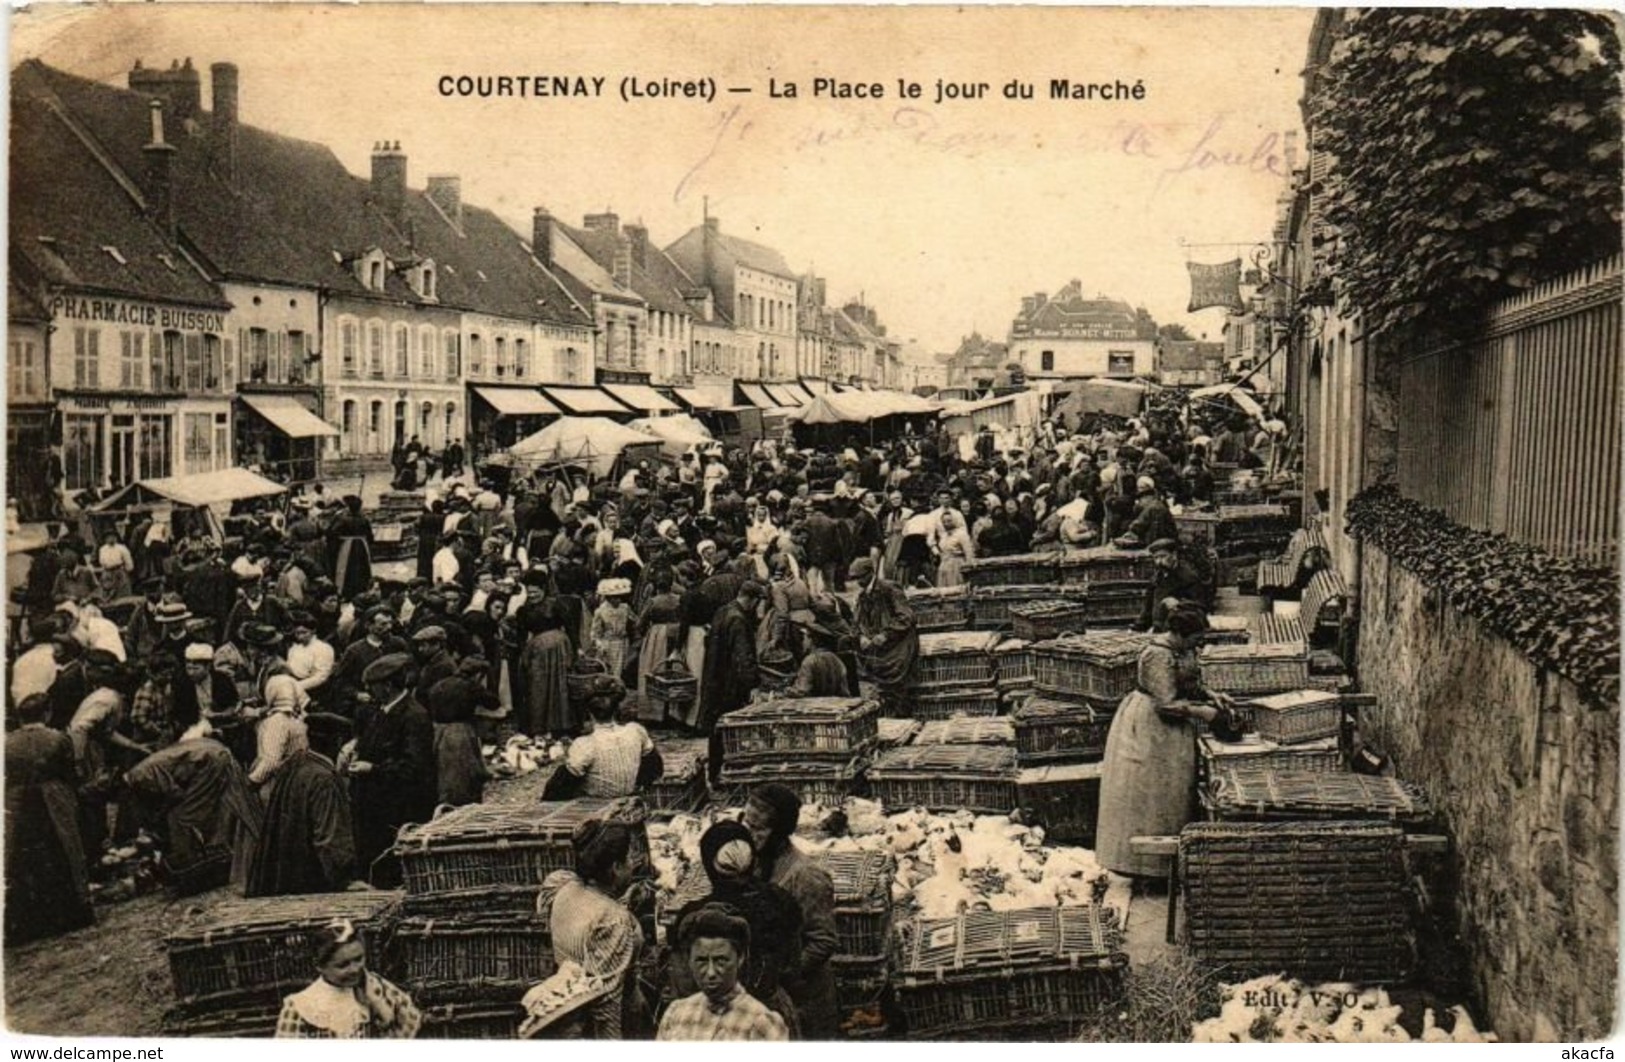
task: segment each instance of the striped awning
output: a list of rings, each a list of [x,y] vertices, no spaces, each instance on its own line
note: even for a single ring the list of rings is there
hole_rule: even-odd
[[[545,389],[546,395],[571,413],[582,414],[608,413],[613,414],[629,414],[635,412],[606,392],[596,387],[550,387]]]

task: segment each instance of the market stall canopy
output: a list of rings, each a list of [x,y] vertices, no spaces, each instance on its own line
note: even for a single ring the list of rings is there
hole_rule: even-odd
[[[563,412],[538,391],[532,389],[476,387],[474,391],[477,396],[489,404],[499,415],[511,416],[558,415]]]
[[[93,507],[93,511],[111,510],[163,501],[198,507],[203,507],[259,497],[266,497],[284,493],[284,486],[243,468],[231,468],[216,471],[138,481],[116,492]]]
[[[598,413],[625,414],[632,413],[630,409],[602,390],[592,387],[550,387],[545,389],[546,395],[574,414],[593,414]]]
[[[1251,392],[1234,383],[1225,383],[1196,389],[1188,395],[1192,401],[1210,401],[1221,398],[1227,398],[1248,416],[1257,418],[1264,416],[1264,409]]]
[[[242,400],[288,438],[315,438],[341,435],[339,429],[326,422],[311,412],[296,399],[287,395],[243,395]]]
[[[680,387],[673,389],[674,394],[692,410],[719,410],[733,408],[734,404],[731,385],[712,385],[710,386]]]
[[[739,383],[739,387],[746,400],[760,409],[769,410],[779,408],[780,403],[769,395],[761,385],[750,383]]]
[[[605,383],[602,388],[621,402],[635,410],[651,413],[677,412],[680,407],[648,386],[639,384],[621,384]]]
[[[601,417],[574,417],[566,416],[515,444],[508,452],[510,456],[524,463],[556,463],[581,465],[597,476],[609,476],[616,461],[627,446],[648,444],[653,441],[649,434]]]
[[[798,387],[788,384],[765,384],[765,388],[778,405],[785,407],[797,407],[809,404],[812,400],[812,396]]]
[[[1131,418],[1139,413],[1147,388],[1138,382],[1101,379],[1079,381],[1071,386],[1070,393],[1055,409],[1055,413],[1080,414],[1102,413]]]
[[[700,422],[685,413],[655,418],[641,418],[630,422],[628,426],[659,438],[662,444],[662,453],[672,457],[679,457],[693,446],[703,447],[714,442],[713,436]]]
[[[917,396],[891,391],[849,391],[841,393],[817,395],[811,403],[793,412],[793,419],[808,425],[846,423],[858,423],[900,414],[919,414],[936,412],[941,406]]]

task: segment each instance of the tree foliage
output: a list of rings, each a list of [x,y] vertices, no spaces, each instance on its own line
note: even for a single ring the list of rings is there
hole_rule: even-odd
[[[1313,146],[1333,157],[1318,194],[1333,237],[1326,264],[1376,332],[1411,323],[1426,328],[1481,312],[1492,302],[1620,250],[1621,206],[1620,40],[1612,15],[1577,10],[1373,9],[1352,13],[1310,101]]]
[[[1157,332],[1159,339],[1171,341],[1189,341],[1195,339],[1182,324],[1171,322],[1159,326]]]

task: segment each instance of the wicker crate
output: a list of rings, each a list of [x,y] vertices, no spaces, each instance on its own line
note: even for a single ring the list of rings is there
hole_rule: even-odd
[[[1281,973],[1310,982],[1389,982],[1405,978],[1413,964],[1409,887],[1402,830],[1385,824],[1352,822],[1228,823],[1193,823],[1181,833],[1179,861],[1183,880],[1187,946],[1198,959],[1226,966],[1236,978]]]
[[[871,962],[886,958],[893,910],[891,888],[896,872],[895,862],[889,853],[864,851],[852,852],[823,851],[810,854],[811,861],[830,875],[834,886],[836,928],[839,941],[835,957],[843,962]]]
[[[1093,761],[1102,758],[1113,715],[1085,704],[1036,695],[1013,709],[1010,717],[1013,724],[1018,760],[1022,766],[1059,761]]]
[[[883,749],[899,747],[911,743],[923,725],[918,719],[898,719],[882,718],[877,721],[877,748]]]
[[[914,718],[921,721],[944,720],[962,717],[984,717],[997,715],[1001,703],[998,688],[989,684],[951,684],[917,688],[913,692],[910,710]]]
[[[849,796],[863,795],[865,761],[860,757],[846,763],[826,762],[731,764],[725,761],[719,776],[718,802],[723,806],[743,806],[750,789],[763,783],[776,782],[786,785],[797,793],[804,803],[837,806]]]
[[[1086,628],[1090,613],[1089,603],[1083,600],[1050,599],[1013,605],[1009,608],[1012,632],[1017,638],[1032,642],[1050,640],[1069,633],[1081,632]]]
[[[1126,627],[1138,620],[1144,609],[1149,584],[1136,587],[1112,588],[1090,588],[1088,598],[1083,602],[1086,627],[1090,629],[1101,627]]]
[[[525,1009],[517,1004],[496,1004],[476,1002],[460,1004],[444,1004],[423,1008],[423,1023],[417,1039],[477,1040],[513,1040],[518,1038],[518,1030],[526,1015]]]
[[[1013,745],[1015,741],[1015,731],[1009,718],[999,717],[961,717],[924,722],[913,743],[917,746],[926,745],[955,745],[964,744]]]
[[[721,734],[724,762],[779,761],[787,758],[847,760],[875,741],[880,708],[877,701],[846,697],[818,697],[810,698],[784,698],[748,706],[723,715],[716,724]]]
[[[1033,585],[1053,581],[1056,571],[1057,558],[1055,553],[1033,553],[969,560],[962,567],[962,572],[968,586],[974,589],[994,587]]]
[[[1206,645],[1199,652],[1203,686],[1209,690],[1237,693],[1273,693],[1303,689],[1308,678],[1307,656],[1304,646],[1289,644]]]
[[[1057,599],[1065,600],[1082,598],[1085,588],[1060,586],[1052,582],[1044,585],[1017,585],[984,588],[973,591],[971,602],[972,625],[974,629],[993,631],[1008,629],[1012,622],[1011,607],[1022,604]]]
[[[906,591],[907,602],[914,615],[918,632],[956,631],[965,629],[970,620],[970,594],[967,586],[957,587],[911,589]]]
[[[348,919],[364,932],[372,948],[384,947],[398,917],[402,894],[398,892],[348,892],[342,893],[258,898],[224,903],[208,912],[206,916],[169,934],[164,941],[176,1001],[186,1007],[207,1002],[212,1009],[245,1009],[280,1005],[281,996],[309,985],[312,975],[308,946],[312,933],[336,919]]]
[[[1060,1027],[1067,1032],[1121,1001],[1128,961],[1114,911],[1094,905],[1060,908],[1034,908],[1000,912],[970,912],[951,919],[913,919],[899,927],[893,965],[893,989],[910,1039],[962,1039],[969,1035],[1016,1029],[1032,1036]]]
[[[571,704],[583,704],[588,696],[596,678],[608,674],[607,664],[594,657],[582,654],[571,664],[567,672],[567,698]]]
[[[1069,550],[1062,555],[1059,565],[1061,581],[1066,584],[1100,587],[1124,584],[1142,586],[1155,580],[1155,566],[1150,554],[1144,550],[1126,550],[1110,545],[1080,550]]]
[[[1092,702],[1114,705],[1135,688],[1139,655],[1151,641],[1152,635],[1121,631],[1092,631],[1085,634],[1038,644],[1033,647],[1035,684],[1039,690],[1074,699],[1086,698]]]
[[[873,960],[849,960],[838,956],[831,960],[830,966],[835,982],[838,1026],[843,1037],[850,1039],[870,1039],[882,1037],[887,1033],[886,1009],[890,986],[887,961],[884,956]]]
[[[1413,826],[1424,825],[1434,814],[1425,792],[1416,785],[1393,778],[1314,770],[1238,766],[1219,769],[1203,793],[1204,803],[1211,817],[1220,821],[1341,820],[1377,819]]]
[[[663,739],[657,743],[663,766],[661,778],[649,786],[644,794],[650,816],[664,818],[676,814],[695,811],[704,806],[708,798],[707,775],[708,739]]]
[[[869,782],[875,797],[889,809],[904,809],[918,806],[935,811],[967,810],[987,814],[1007,814],[1017,806],[1015,787],[1017,770],[1014,749],[1003,746],[969,745],[912,746],[881,753],[869,769]]]
[[[1332,738],[1292,745],[1281,745],[1250,734],[1235,742],[1220,741],[1208,734],[1198,738],[1198,783],[1204,786],[1226,768],[1233,767],[1334,771],[1345,771],[1347,767],[1338,739]]]
[[[672,718],[682,713],[695,703],[698,692],[698,681],[684,662],[678,659],[669,659],[660,663],[653,671],[648,673],[645,685],[646,693],[651,708],[659,712],[661,717]]]
[[[937,685],[947,683],[966,683],[991,684],[995,681],[993,653],[1001,639],[992,634],[961,631],[948,633],[927,634],[920,637],[920,650],[915,678],[918,685]]]
[[[1023,769],[1019,774],[1017,784],[1019,806],[1025,821],[1044,826],[1047,841],[1094,848],[1100,796],[1101,763],[1088,763],[1054,764]]]
[[[557,969],[548,925],[537,917],[518,917],[502,912],[483,915],[467,915],[456,918],[407,918],[400,921],[392,937],[390,970],[420,1004],[470,1002],[517,1003],[531,986],[551,975]]]
[[[1026,688],[1032,685],[1034,675],[1031,643],[1021,638],[1010,638],[999,643],[994,653],[997,684],[1001,691],[1013,688]]]
[[[218,1009],[172,1008],[163,1015],[161,1026],[163,1036],[177,1038],[273,1039],[280,1019],[281,1005],[280,1000],[273,1005],[259,1005],[242,1009]],[[308,973],[304,983],[310,983]]]
[[[1297,691],[1250,699],[1249,704],[1255,730],[1261,738],[1283,745],[1337,738],[1340,734],[1343,717],[1342,701],[1336,694],[1301,688]]]
[[[571,838],[576,827],[590,818],[606,818],[624,822],[633,827],[633,861],[639,868],[649,865],[645,806],[637,799],[611,800],[585,797],[565,802],[549,802],[526,805],[468,805],[449,812],[426,824],[405,827],[394,848],[407,892],[415,896],[442,893],[466,893],[470,890],[527,887],[534,889],[550,871],[575,867]]]
[[[1189,543],[1202,545],[1211,548],[1217,544],[1220,521],[1217,513],[1206,511],[1194,512],[1188,511],[1173,517],[1181,539]]]
[[[1200,636],[1201,645],[1246,645],[1251,639],[1250,628],[1252,623],[1247,616],[1217,615],[1208,616],[1209,629]]]

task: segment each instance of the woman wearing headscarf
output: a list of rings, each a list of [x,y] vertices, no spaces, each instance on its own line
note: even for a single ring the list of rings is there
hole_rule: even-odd
[[[750,831],[740,822],[725,820],[713,824],[700,838],[700,861],[710,885],[710,893],[683,906],[672,925],[681,925],[684,919],[710,903],[726,904],[749,924],[754,946],[746,957],[739,981],[749,994],[783,1017],[794,1040],[800,1036],[795,1007],[781,983],[782,973],[795,970],[800,962],[801,914],[795,898],[757,875],[758,862]],[[668,972],[676,999],[698,990],[687,964],[674,957]]]
[[[361,514],[362,502],[359,496],[349,495],[344,498],[345,512],[334,520],[327,534],[334,582],[342,599],[349,600],[367,591],[371,585],[373,576],[371,551],[374,541],[371,523]]]
[[[676,634],[680,626],[681,612],[681,599],[674,591],[674,574],[668,567],[654,569],[650,580],[654,593],[635,621],[634,635],[640,640],[638,665],[636,710],[640,721],[655,723],[664,722],[664,713],[652,704],[648,695],[648,678],[677,651]]]
[[[919,639],[916,619],[902,590],[877,575],[872,560],[861,558],[852,565],[852,578],[860,588],[857,600],[855,623],[859,640],[859,650],[880,690],[883,702],[887,706],[905,705],[909,697],[909,688],[914,679],[919,651]]]
[[[265,677],[262,689],[263,704],[262,713],[256,728],[256,756],[249,773],[249,782],[268,799],[267,783],[291,755],[309,748],[308,726],[303,714],[311,701],[282,663],[277,661]]]
[[[963,567],[966,562],[975,558],[975,547],[966,529],[963,514],[951,508],[942,515],[942,530],[937,540],[938,557],[937,586],[943,588],[962,586],[964,582]]]
[[[749,832],[759,857],[758,876],[788,894],[795,901],[801,917],[799,961],[783,970],[782,983],[796,1009],[803,1037],[809,1040],[830,1040],[837,1034],[837,1012],[834,977],[828,962],[838,946],[832,878],[797,848],[792,839],[798,824],[801,801],[792,790],[774,782],[754,788],[747,802],[742,822]]]
[[[1229,702],[1203,690],[1195,651],[1197,638],[1206,627],[1205,613],[1189,604],[1176,607],[1168,614],[1168,632],[1155,637],[1139,656],[1135,689],[1123,698],[1110,725],[1104,757],[1097,831],[1097,857],[1108,869],[1131,876],[1166,877],[1169,856],[1135,853],[1130,839],[1144,835],[1176,835],[1191,820],[1196,771],[1195,734],[1188,721],[1195,719],[1231,726]]]
[[[586,1038],[614,1040],[637,1028],[642,1016],[633,1008],[635,994],[626,991],[644,942],[638,921],[622,898],[635,889],[630,827],[621,822],[589,819],[576,828],[571,841],[576,864],[573,870],[554,871],[545,878],[537,901],[537,917],[549,926],[556,962],[573,962],[604,985],[604,993],[591,1008]]]
[[[765,581],[769,575],[767,561],[767,556],[779,538],[779,529],[773,522],[766,506],[759,504],[754,507],[751,521],[745,529],[746,553],[753,561],[756,571],[755,577]]]

